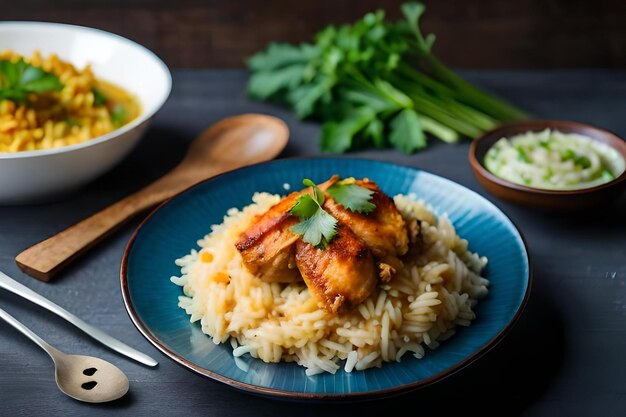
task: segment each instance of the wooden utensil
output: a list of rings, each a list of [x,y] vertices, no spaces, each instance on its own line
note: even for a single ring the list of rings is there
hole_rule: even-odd
[[[129,388],[129,382],[125,374],[113,364],[99,358],[80,355],[68,355],[51,346],[20,322],[5,311],[0,308],[0,317],[30,339],[48,353],[55,365],[55,380],[60,390],[68,396],[81,401],[95,403],[113,401],[125,395]]]
[[[101,240],[118,227],[139,213],[155,206],[200,181],[233,169],[272,159],[282,151],[288,142],[289,130],[284,122],[272,116],[257,114],[245,114],[224,119],[211,126],[193,141],[184,159],[171,171],[148,186],[59,233],[29,248],[17,255],[16,263],[25,273],[47,282],[69,262]]]

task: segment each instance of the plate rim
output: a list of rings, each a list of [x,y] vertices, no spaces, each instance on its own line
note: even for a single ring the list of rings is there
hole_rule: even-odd
[[[502,210],[492,202],[475,191],[443,176],[411,165],[366,158],[343,156],[336,157],[312,156],[310,157],[296,157],[275,159],[245,166],[222,173],[201,181],[188,187],[159,204],[143,219],[133,232],[124,249],[120,269],[120,277],[121,293],[126,311],[134,325],[149,342],[163,354],[180,366],[214,382],[222,383],[230,387],[244,392],[269,398],[289,400],[330,401],[357,401],[390,397],[429,386],[453,375],[475,362],[498,345],[517,323],[525,310],[532,290],[533,276],[530,252],[524,236],[513,220]],[[240,381],[196,365],[168,347],[156,336],[140,318],[131,300],[127,270],[130,253],[140,231],[161,209],[183,194],[206,183],[213,181],[231,173],[286,161],[323,161],[336,161],[355,160],[360,162],[380,164],[392,167],[399,167],[432,175],[461,187],[479,197],[508,220],[519,235],[524,252],[527,269],[527,282],[522,300],[511,320],[490,339],[479,348],[459,362],[429,377],[415,382],[378,390],[348,393],[314,393],[279,389],[260,386]]]

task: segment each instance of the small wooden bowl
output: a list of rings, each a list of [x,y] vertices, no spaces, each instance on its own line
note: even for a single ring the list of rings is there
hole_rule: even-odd
[[[572,211],[594,207],[603,204],[607,204],[621,195],[626,184],[626,170],[610,182],[596,186],[582,189],[557,191],[541,189],[518,184],[500,178],[488,171],[484,165],[485,154],[494,143],[503,137],[508,137],[530,131],[538,132],[548,128],[565,133],[575,133],[587,136],[612,147],[626,160],[626,142],[615,134],[593,126],[575,122],[554,120],[528,120],[502,125],[484,134],[472,142],[469,153],[469,161],[474,174],[482,186],[488,191],[497,197],[515,203],[551,211]]]

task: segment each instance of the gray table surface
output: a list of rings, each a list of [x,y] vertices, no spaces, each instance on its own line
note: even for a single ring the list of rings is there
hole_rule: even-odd
[[[503,202],[487,194],[475,180],[467,162],[468,143],[452,145],[436,143],[417,155],[407,156],[394,151],[361,152],[353,155],[412,165],[449,178],[480,193],[500,207],[521,229],[529,247],[535,279],[533,291],[526,312],[510,334],[491,352],[459,373],[430,387],[391,399],[349,404],[298,404],[255,397],[202,378],[173,363],[148,343],[133,326],[124,308],[119,286],[119,267],[124,247],[139,219],[128,224],[82,258],[51,283],[38,282],[19,271],[13,259],[23,249],[63,229],[157,178],[171,168],[183,155],[188,142],[206,126],[224,117],[247,112],[271,113],[285,119],[291,130],[291,141],[281,157],[318,155],[318,124],[295,120],[288,110],[247,100],[244,90],[247,73],[237,70],[176,70],[172,95],[135,151],[115,169],[83,189],[55,202],[33,206],[0,207],[0,269],[109,333],[160,360],[158,369],[145,368],[109,351],[57,317],[7,292],[0,292],[0,305],[51,343],[66,352],[95,355],[113,362],[127,373],[132,387],[127,397],[107,405],[88,405],[70,399],[56,389],[51,361],[44,352],[6,324],[0,322],[0,416],[62,415],[71,416],[116,414],[137,416],[158,415],[247,416],[270,415],[379,415],[390,409],[420,409],[439,414],[470,410],[483,414],[539,416],[624,416],[626,412],[626,202],[624,197],[611,207],[576,215],[547,215]],[[582,71],[522,72],[464,71],[469,79],[505,97],[539,117],[567,119],[596,124],[626,137],[626,72]]]

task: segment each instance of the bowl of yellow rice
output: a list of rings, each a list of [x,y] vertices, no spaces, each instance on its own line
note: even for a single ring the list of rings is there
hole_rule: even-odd
[[[92,28],[52,23],[28,22],[0,22],[0,204],[18,204],[45,201],[81,187],[119,163],[138,143],[154,115],[163,105],[171,92],[171,75],[166,65],[153,53],[144,47],[123,37]]]

